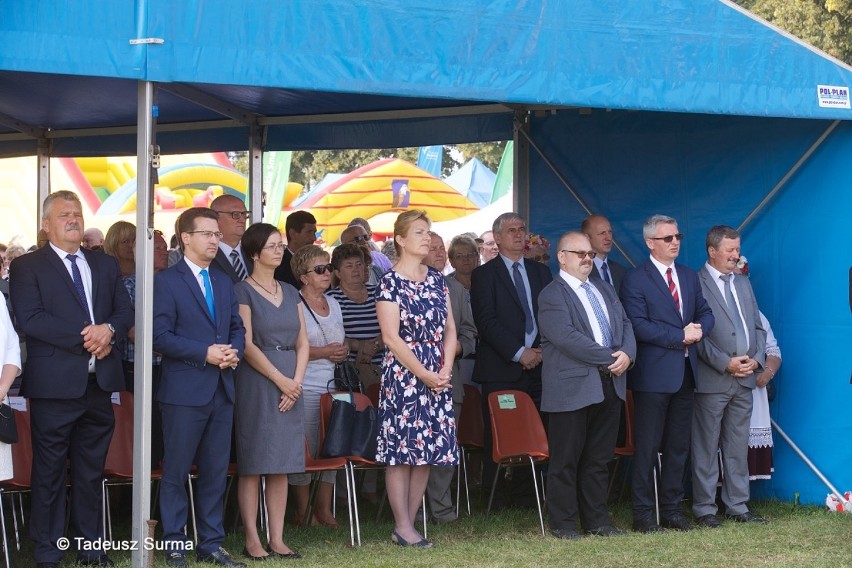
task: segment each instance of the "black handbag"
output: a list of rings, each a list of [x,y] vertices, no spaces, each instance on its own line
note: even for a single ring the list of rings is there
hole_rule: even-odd
[[[0,404],[0,442],[11,444],[18,442],[18,435],[15,416],[15,411],[7,404]]]
[[[332,403],[332,409],[323,444],[320,453],[320,457],[340,457],[357,456],[372,460],[376,458],[377,442],[377,413],[375,407],[369,406],[360,411],[356,410],[356,406],[352,389],[349,389],[348,400],[335,397]]]
[[[357,369],[353,363],[347,360],[336,364],[334,372],[335,386],[338,390],[349,390],[364,393],[363,386],[360,379],[360,375]]]

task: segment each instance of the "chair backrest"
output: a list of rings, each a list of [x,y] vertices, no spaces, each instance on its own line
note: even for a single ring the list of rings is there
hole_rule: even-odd
[[[331,416],[332,404],[334,395],[344,395],[349,396],[349,391],[335,391],[331,393],[323,393],[320,398],[320,412],[319,435],[318,448],[322,448]],[[368,396],[358,392],[353,393],[356,410],[360,411],[373,406],[372,402]]]
[[[458,420],[457,439],[460,445],[468,447],[476,447],[480,448],[484,447],[484,423],[482,411],[482,400],[480,391],[475,387],[468,384],[464,384],[464,399],[462,407],[461,415]]]
[[[112,438],[106,458],[104,472],[107,477],[133,478],[134,406],[134,395],[129,392],[120,392],[120,404],[112,404],[115,417],[115,426]]]
[[[520,456],[530,456],[540,459],[549,458],[549,448],[546,434],[538,411],[529,395],[521,391],[506,390],[489,393],[488,400],[492,429],[493,447],[492,456],[494,462],[499,463],[508,458]]]
[[[633,432],[634,410],[633,396],[631,390],[627,390],[624,410],[625,436],[624,445],[615,448],[615,455],[620,456],[631,456],[635,453]]]
[[[380,383],[372,383],[366,387],[366,394],[374,407],[378,408],[379,404]]]
[[[11,449],[13,466],[13,478],[1,482],[6,486],[18,488],[29,488],[31,485],[31,473],[33,457],[29,405],[28,401],[24,400],[26,411],[16,410],[14,414],[18,433],[18,442],[11,445]]]

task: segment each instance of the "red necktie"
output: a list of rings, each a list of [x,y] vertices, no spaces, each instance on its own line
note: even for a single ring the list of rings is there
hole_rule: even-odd
[[[672,268],[668,268],[666,272],[667,279],[669,290],[672,296],[677,310],[680,311],[680,304],[679,297],[676,286],[673,280],[672,275]]]

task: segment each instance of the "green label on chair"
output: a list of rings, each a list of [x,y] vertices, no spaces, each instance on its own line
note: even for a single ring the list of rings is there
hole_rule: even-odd
[[[516,403],[515,398],[513,394],[504,394],[502,395],[498,395],[498,403],[500,409],[516,409]]]

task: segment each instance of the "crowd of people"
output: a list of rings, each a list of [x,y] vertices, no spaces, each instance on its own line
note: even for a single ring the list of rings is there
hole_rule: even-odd
[[[332,251],[315,245],[317,221],[308,210],[289,214],[283,234],[270,223],[247,225],[250,214],[241,198],[223,194],[206,207],[187,208],[175,223],[176,246],[169,250],[163,234],[154,230],[152,465],[163,467],[159,506],[167,564],[183,568],[192,549],[198,560],[224,566],[245,566],[223,548],[225,487],[230,462],[237,462],[239,510],[245,530],[245,559],[300,558],[283,540],[288,493],[292,487],[296,523],[339,527],[333,513],[334,472],[319,477],[316,504],[309,508],[311,476],[305,473],[305,452],[318,456],[322,395],[333,389],[336,367],[348,361],[357,370],[362,388],[378,390],[377,462],[385,465],[385,487],[394,519],[391,541],[401,546],[432,548],[414,523],[420,513],[438,522],[454,522],[453,477],[459,459],[456,429],[462,412],[481,413],[485,430],[481,488],[488,495],[497,482],[487,395],[508,389],[524,392],[535,402],[548,433],[547,504],[551,534],[560,539],[621,535],[607,511],[608,466],[617,445],[629,389],[633,403],[632,529],[642,533],[721,526],[721,521],[768,523],[749,508],[749,479],[766,479],[772,472],[767,386],[781,366],[781,352],[751,288],[737,230],[715,225],[706,235],[707,262],[697,271],[676,262],[684,236],[671,216],[652,215],[642,229],[649,257],[631,270],[609,257],[615,240],[609,219],[595,214],[559,237],[554,248],[516,213],[501,214],[486,233],[456,235],[447,246],[424,211],[404,211],[395,221],[393,237],[380,249],[366,220],[354,218]],[[87,541],[100,540],[101,476],[114,425],[110,393],[134,388],[135,225],[120,220],[104,234],[84,227],[81,202],[74,192],[58,191],[44,200],[41,244],[30,252],[6,247],[2,291],[10,303],[0,318],[0,395],[5,396],[23,369],[20,394],[29,399],[33,446],[31,535],[39,568],[55,568],[64,556],[56,544],[65,531],[66,458],[71,464],[69,531]],[[496,491],[493,507],[525,506],[530,501],[531,480],[517,472]],[[461,360],[473,359],[471,379],[482,392],[482,408],[465,406]],[[185,482],[192,469],[197,477],[195,494],[198,540],[192,543],[184,532],[190,505]],[[112,566],[105,552],[81,547],[76,560],[82,565]],[[256,524],[262,478],[268,519],[268,541],[264,543]],[[10,478],[12,463],[8,445],[0,444],[0,477]],[[692,520],[682,508],[688,467],[691,471]],[[372,474],[361,489],[375,500],[377,479]],[[716,509],[720,462],[722,515]],[[18,336],[26,343],[26,360],[22,361]],[[554,258],[559,268],[555,276],[547,265]]]

